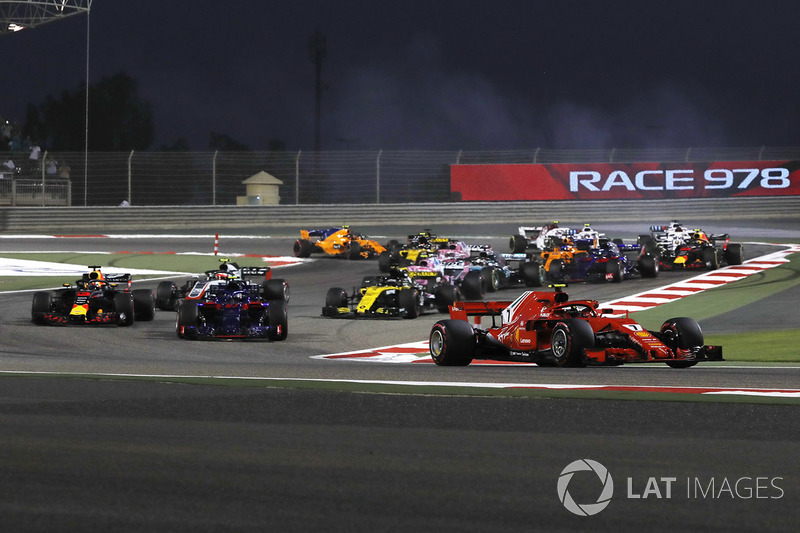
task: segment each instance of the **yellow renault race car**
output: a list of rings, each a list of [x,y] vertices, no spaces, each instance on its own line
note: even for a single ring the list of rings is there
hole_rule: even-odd
[[[301,230],[301,238],[294,243],[294,256],[301,258],[309,257],[313,253],[322,253],[333,256],[351,259],[367,259],[375,257],[386,251],[385,247],[377,242],[369,239],[364,235],[352,233],[348,226],[321,229]]]

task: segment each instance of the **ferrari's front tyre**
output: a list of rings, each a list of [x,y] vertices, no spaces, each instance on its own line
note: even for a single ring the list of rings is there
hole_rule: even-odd
[[[476,351],[476,339],[474,330],[468,322],[461,320],[450,319],[436,322],[433,326],[429,338],[429,350],[434,363],[439,366],[467,366],[472,362]]]
[[[34,293],[32,303],[32,310],[31,314],[33,323],[44,324],[46,323],[45,315],[51,311],[52,303],[52,296],[50,292],[39,291]]]
[[[677,317],[666,320],[663,324],[660,330],[660,337],[662,341],[666,345],[677,355],[678,350],[687,350],[698,347],[703,346],[704,342],[704,337],[701,329],[699,325],[694,319],[686,317]],[[668,366],[675,368],[687,368],[695,365],[698,361],[690,360],[672,361],[667,362]]]
[[[557,366],[569,366],[573,367],[586,365],[585,349],[594,348],[594,332],[587,321],[576,319],[570,319],[557,323],[551,333],[551,362]]]
[[[314,246],[309,240],[305,239],[298,239],[294,244],[294,255],[299,258],[306,258],[310,256],[313,250]]]
[[[125,292],[121,292],[114,295],[114,310],[117,316],[117,322],[119,326],[131,326],[134,322],[135,317],[134,312],[134,298],[133,294]]]

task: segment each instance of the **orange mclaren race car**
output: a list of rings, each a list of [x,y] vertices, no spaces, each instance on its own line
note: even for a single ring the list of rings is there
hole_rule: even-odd
[[[450,307],[451,319],[435,322],[430,333],[430,353],[436,365],[461,366],[470,364],[473,359],[488,359],[533,362],[541,366],[619,365],[625,363],[663,362],[673,368],[688,368],[700,361],[722,360],[722,347],[704,345],[702,332],[696,321],[685,317],[673,318],[664,322],[659,331],[649,331],[630,318],[610,316],[613,310],[598,308],[598,302],[593,300],[571,300],[557,285],[555,292],[527,291],[512,302],[457,302]],[[491,326],[482,327],[480,319],[485,316],[491,317]],[[467,320],[474,316],[475,324]]]
[[[324,253],[332,256],[345,257],[350,259],[373,258],[386,251],[385,247],[377,242],[362,235],[350,232],[349,226],[343,226],[323,229],[301,230],[301,238],[294,243],[294,256],[302,258],[308,257],[313,253]]]

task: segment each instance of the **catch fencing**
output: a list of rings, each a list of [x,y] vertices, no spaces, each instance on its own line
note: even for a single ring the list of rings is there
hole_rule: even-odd
[[[0,206],[118,206],[124,201],[134,206],[224,206],[259,203],[256,198],[249,198],[245,180],[263,170],[281,181],[278,191],[282,205],[436,203],[454,201],[450,189],[450,166],[456,164],[575,163],[745,161],[800,160],[800,148],[740,148],[636,150],[628,149],[594,150],[556,150],[542,149],[498,151],[379,151],[267,152],[131,152],[120,153],[44,152],[38,160],[30,160],[28,153],[2,152],[0,159]],[[4,164],[13,160],[14,169]]]

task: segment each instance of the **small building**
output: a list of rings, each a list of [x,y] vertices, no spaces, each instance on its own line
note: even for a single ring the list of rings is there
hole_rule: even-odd
[[[242,182],[246,187],[246,196],[237,196],[237,205],[276,205],[280,203],[279,188],[284,183],[265,171],[260,171]]]

